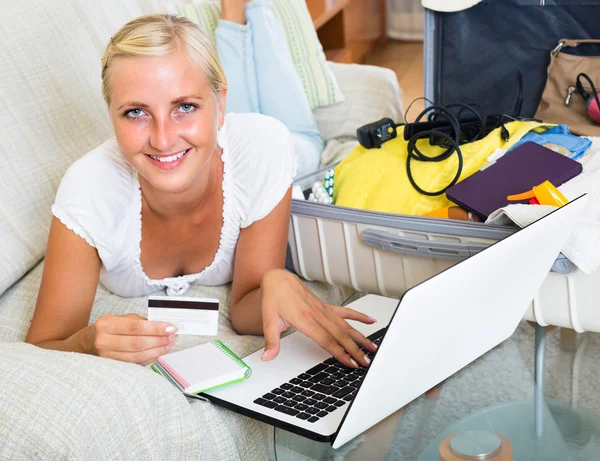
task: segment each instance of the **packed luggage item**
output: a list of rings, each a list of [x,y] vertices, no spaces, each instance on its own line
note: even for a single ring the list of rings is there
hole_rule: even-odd
[[[600,56],[579,56],[564,52],[568,48],[574,48],[592,43],[600,44],[600,40],[575,40],[561,39],[558,44],[550,53],[550,63],[548,67],[547,82],[538,108],[535,116],[549,123],[563,123],[568,125],[571,132],[584,136],[600,136],[600,99],[596,88],[600,86]]]
[[[514,149],[526,142],[534,142],[539,145],[543,146],[560,153],[574,160],[581,158],[588,150],[592,143],[591,139],[570,134],[567,125],[562,124],[554,127],[542,133],[536,133],[532,132],[527,134],[511,148]]]
[[[494,211],[510,204],[508,197],[528,190],[547,180],[553,184],[559,186],[581,173],[582,165],[578,162],[537,144],[528,142],[502,156],[495,162],[488,167],[477,172],[447,190],[446,195],[449,200],[476,214],[485,220]]]
[[[428,136],[413,143],[400,135],[382,144],[381,148],[366,149],[362,146],[357,146],[335,169],[335,181],[333,201],[335,205],[368,210],[411,215],[422,215],[438,209],[454,205],[443,195],[446,189],[476,172],[487,163],[489,157],[499,148],[508,150],[526,134],[532,131],[543,131],[550,126],[532,121],[513,121],[501,125],[479,140],[460,145],[458,149],[447,156],[448,146],[442,143],[431,145]],[[411,155],[409,149],[412,144],[415,149],[415,155]]]

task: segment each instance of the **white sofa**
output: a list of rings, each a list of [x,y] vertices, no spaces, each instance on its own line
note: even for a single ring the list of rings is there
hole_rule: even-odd
[[[45,350],[23,343],[34,309],[41,276],[51,207],[58,184],[69,164],[110,136],[112,131],[100,90],[100,57],[112,33],[129,20],[142,14],[165,11],[166,2],[155,0],[67,0],[19,0],[4,3],[0,11],[2,59],[0,82],[0,344],[0,459],[86,459],[235,459],[252,460],[273,459],[273,428],[201,401],[189,401],[149,368],[86,355]],[[324,164],[349,151],[357,127],[385,116],[401,119],[400,89],[393,71],[367,66],[330,64],[347,99],[343,104],[316,110],[324,138],[328,141]],[[264,346],[262,337],[240,336],[233,331],[228,317],[229,286],[208,288],[194,287],[189,295],[217,297],[221,302],[219,337],[242,357]],[[94,322],[100,315],[134,312],[145,316],[146,299],[125,299],[112,295],[99,286],[90,321]],[[341,303],[350,290],[311,282],[310,287],[328,303]],[[181,337],[176,347],[187,347],[213,338]]]

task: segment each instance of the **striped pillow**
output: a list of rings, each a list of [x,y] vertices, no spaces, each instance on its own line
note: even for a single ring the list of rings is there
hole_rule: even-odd
[[[302,83],[311,108],[324,107],[344,101],[344,97],[326,61],[325,54],[316,34],[305,0],[272,0],[274,13],[278,20],[283,24],[293,61]],[[217,22],[221,15],[220,6],[220,1],[208,1],[199,3],[171,4],[166,8],[169,13],[176,14],[187,17],[199,25],[204,30],[211,33],[214,41],[214,33],[217,26]]]

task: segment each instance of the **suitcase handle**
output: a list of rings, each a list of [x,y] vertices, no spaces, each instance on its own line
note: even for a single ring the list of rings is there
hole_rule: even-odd
[[[427,240],[401,236],[392,232],[368,228],[364,231],[361,236],[362,241],[367,245],[381,250],[415,256],[454,260],[463,260],[488,247],[490,244],[477,242],[455,243]]]

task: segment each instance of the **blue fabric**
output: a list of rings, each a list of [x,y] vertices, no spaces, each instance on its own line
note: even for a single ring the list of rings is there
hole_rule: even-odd
[[[562,124],[552,128],[540,134],[531,132],[527,134],[518,142],[513,146],[511,150],[519,146],[525,142],[533,142],[543,146],[549,143],[562,146],[571,152],[570,158],[576,160],[583,156],[592,144],[589,139],[570,134],[567,125]]]
[[[304,92],[302,84],[294,66],[287,43],[284,29],[274,15],[270,3],[265,0],[255,0],[246,5],[246,16],[247,24],[243,25],[223,20],[219,20],[215,33],[217,50],[228,81],[227,112],[242,113],[259,113],[271,116],[283,122],[290,131],[294,140],[298,166],[296,176],[314,172],[319,168],[321,154],[324,148],[324,142],[320,135],[317,123]]]

